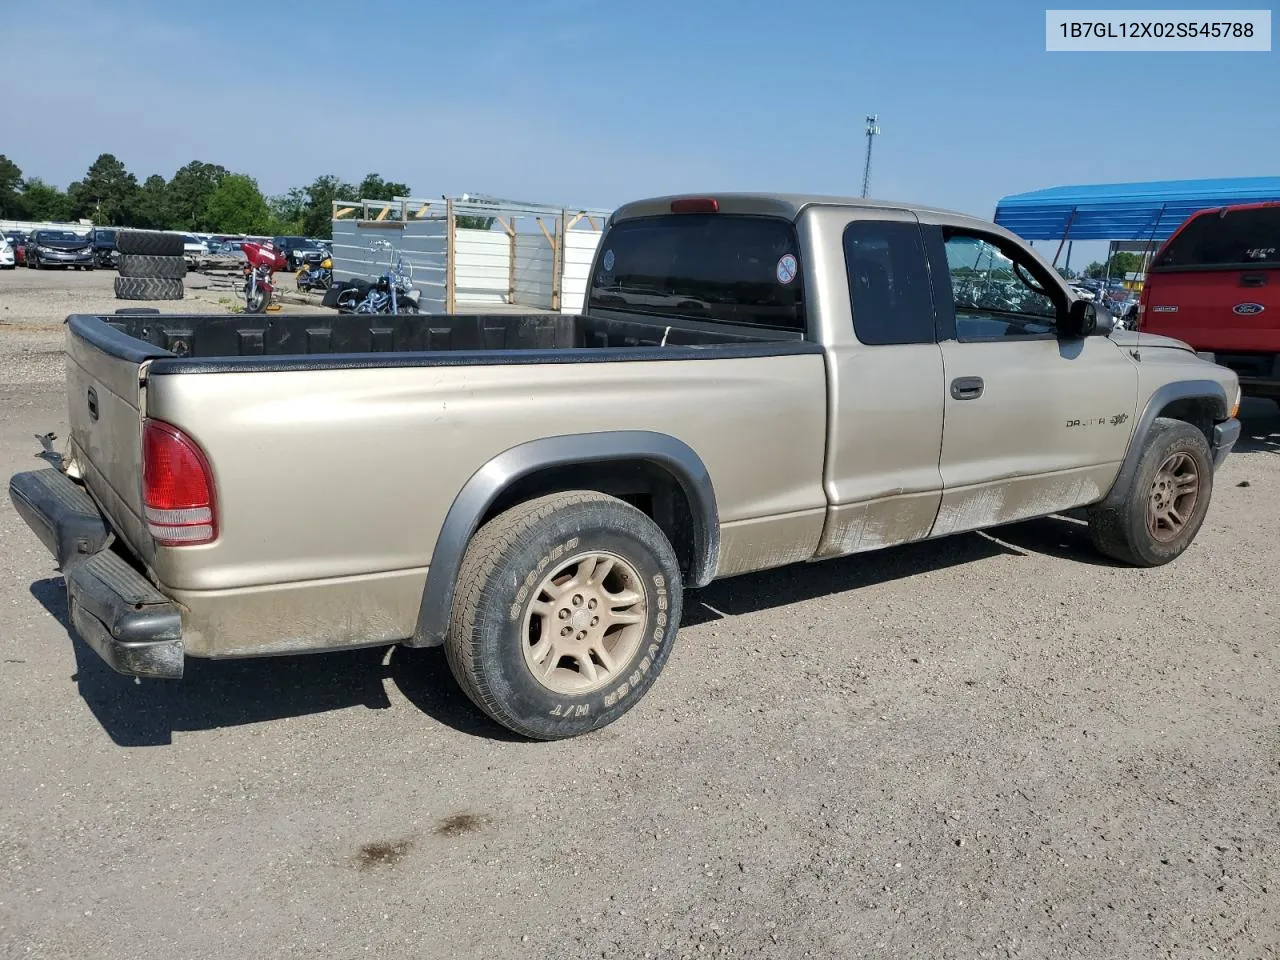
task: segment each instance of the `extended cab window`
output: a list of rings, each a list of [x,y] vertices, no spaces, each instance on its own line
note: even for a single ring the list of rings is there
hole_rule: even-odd
[[[1171,240],[1151,268],[1156,272],[1192,270],[1280,268],[1280,204],[1271,206],[1201,214],[1188,222]]]
[[[936,341],[936,329],[923,243],[918,225],[910,222],[859,220],[850,223],[844,231],[843,243],[855,334],[860,343],[870,345],[931,343]]]
[[[978,235],[944,229],[945,248],[955,310],[957,339],[961,341],[1052,335],[1055,329],[1058,309],[1045,284],[1040,270],[1031,260]]]
[[[715,213],[709,214],[678,214],[622,220],[604,235],[589,293],[589,308],[797,330],[805,329],[804,287],[797,239],[791,221],[780,218]]]

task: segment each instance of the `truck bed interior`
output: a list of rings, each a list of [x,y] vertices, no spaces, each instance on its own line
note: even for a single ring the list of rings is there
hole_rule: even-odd
[[[72,325],[87,333],[85,321],[98,320],[113,330],[179,358],[195,360],[240,357],[289,357],[323,355],[432,353],[454,351],[544,351],[698,347],[770,344],[803,341],[803,335],[796,331],[746,327],[684,319],[639,318],[631,319],[552,313],[521,315],[306,315],[302,314],[178,315],[134,313],[71,318]]]

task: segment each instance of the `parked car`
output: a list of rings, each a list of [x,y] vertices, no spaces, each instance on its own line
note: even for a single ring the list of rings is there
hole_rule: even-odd
[[[210,251],[211,256],[224,257],[231,258],[236,260],[245,261],[247,258],[243,248],[244,241],[236,240],[229,240],[218,245],[218,247]]]
[[[204,257],[209,255],[209,249],[206,243],[199,238],[191,234],[184,234],[184,255],[188,257]]]
[[[1280,400],[1280,202],[1230,206],[1202,211],[1187,219],[1157,252],[1148,271],[1138,309],[1139,330],[1179,338],[1218,363],[1235,370],[1246,394]]]
[[[69,441],[55,468],[16,474],[9,483],[12,503],[62,566],[73,628],[119,673],[179,679],[186,657],[237,657],[391,644],[443,647],[452,674],[480,709],[524,737],[555,740],[615,722],[644,696],[666,664],[681,620],[684,587],[795,562],[821,560],[1084,507],[1096,548],[1123,562],[1148,567],[1172,562],[1192,543],[1207,513],[1215,473],[1239,436],[1237,375],[1168,338],[1143,337],[1139,364],[1132,334],[1113,336],[1093,305],[1075,298],[1046,260],[1007,229],[957,213],[819,197],[734,194],[640,200],[615,210],[597,247],[582,315],[315,316],[70,316],[67,326]]]
[[[28,237],[26,232],[19,230],[11,230],[4,234],[5,238],[14,252],[16,266],[25,266],[25,248]]]
[[[6,237],[0,235],[0,269],[13,269],[16,265],[16,258],[14,249]]]
[[[276,249],[284,252],[287,262],[287,270],[295,271],[306,261],[318,262],[326,257],[329,253],[313,239],[302,237],[274,237],[272,242]]]
[[[117,266],[119,256],[116,245],[116,230],[111,228],[97,228],[92,233],[96,266],[113,269]]]
[[[34,230],[25,246],[24,258],[26,267],[38,269],[54,266],[93,270],[95,266],[94,242],[92,236],[63,229],[42,229]]]

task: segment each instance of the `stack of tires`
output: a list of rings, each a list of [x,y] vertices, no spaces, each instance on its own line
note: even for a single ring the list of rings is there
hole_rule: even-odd
[[[184,277],[187,271],[183,235],[158,231],[136,230],[121,230],[116,237],[119,256],[115,281],[115,295],[119,300],[179,300],[184,298]]]

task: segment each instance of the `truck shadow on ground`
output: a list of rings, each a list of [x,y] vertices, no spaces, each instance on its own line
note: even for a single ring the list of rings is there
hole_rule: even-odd
[[[72,678],[85,702],[107,734],[120,747],[162,746],[172,743],[173,734],[270,721],[362,706],[374,710],[390,708],[387,681],[425,715],[462,733],[491,740],[517,741],[521,739],[492,721],[471,704],[452,679],[442,650],[382,646],[341,652],[223,661],[188,659],[182,681],[135,680],[114,673],[69,627],[64,584],[60,576],[33,582],[30,593],[69,631],[77,668]],[[832,594],[847,594],[870,585],[909,578],[1002,555],[1025,556],[1029,551],[1103,563],[1089,546],[1087,530],[1070,520],[1042,519],[999,529],[991,534],[968,534],[812,564],[802,564],[725,580],[686,594],[682,627],[752,613]]]
[[[1235,452],[1242,453],[1265,452],[1280,454],[1280,404],[1256,398],[1248,398],[1242,405],[1240,417],[1242,424],[1241,436],[1236,445]]]

